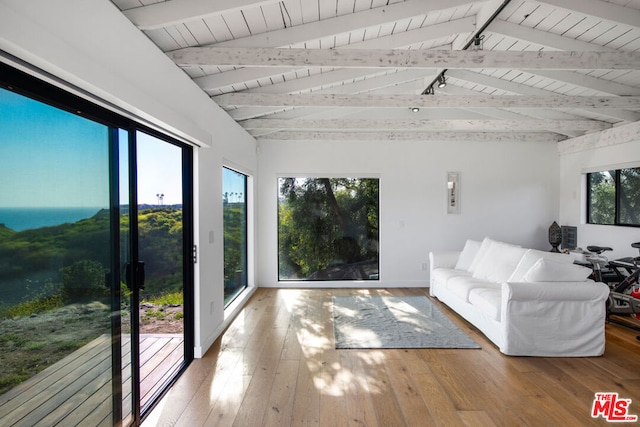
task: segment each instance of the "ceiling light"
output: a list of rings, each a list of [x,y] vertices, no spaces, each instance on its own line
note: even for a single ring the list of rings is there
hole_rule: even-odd
[[[442,74],[437,77],[438,85],[439,88],[443,88],[446,87],[446,79],[443,72]]]
[[[422,95],[434,95],[434,89],[432,85],[431,85],[425,89],[422,93]]]
[[[482,50],[483,50],[483,43],[484,35],[477,35],[473,40],[473,42],[471,46],[471,50],[477,50],[475,51]]]
[[[421,110],[417,107],[412,107],[411,110],[412,112],[416,113],[420,111]]]

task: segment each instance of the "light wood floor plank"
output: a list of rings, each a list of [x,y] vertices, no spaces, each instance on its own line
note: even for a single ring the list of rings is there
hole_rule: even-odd
[[[344,397],[347,386],[346,371],[341,363],[340,355],[336,352],[326,352],[323,356],[322,368],[318,377],[317,386],[323,391],[320,394],[320,426],[340,426],[347,425],[348,419],[347,403]]]
[[[418,390],[426,404],[427,410],[431,419],[433,420],[434,425],[445,425],[453,427],[464,425],[462,418],[460,418],[459,413],[448,396],[432,375],[425,373],[421,373],[413,376],[415,382]]]
[[[317,390],[314,379],[320,368],[318,363],[308,359],[300,362],[295,388],[296,390],[292,414],[292,425],[299,426],[320,426],[320,396]]]
[[[279,364],[277,370],[272,389],[269,394],[269,401],[266,410],[264,425],[277,427],[291,425],[291,421],[293,416],[293,406],[296,393],[296,383],[299,367],[299,360],[281,359]]]
[[[613,324],[606,325],[607,349],[604,356],[591,358],[545,358],[505,356],[473,326],[436,300],[432,300],[447,316],[483,348],[475,349],[335,350],[334,345],[332,307],[332,296],[361,295],[428,295],[428,289],[259,289],[226,331],[203,358],[195,361],[178,381],[159,407],[158,419],[175,426],[358,426],[379,427],[412,425],[457,426],[572,426],[607,425],[605,419],[591,419],[590,412],[595,392],[617,391],[621,398],[632,399],[630,414],[640,414],[640,343],[635,338],[637,333]]]
[[[366,364],[364,367],[364,373],[367,378],[371,392],[371,396],[377,421],[379,426],[407,426],[398,398],[391,387],[391,383],[383,363],[384,355],[381,361],[374,364]]]
[[[210,412],[202,425],[221,427],[232,426],[249,386],[252,377],[243,373],[244,369],[242,363],[238,363],[231,373],[229,380],[221,391],[219,398],[211,404],[212,408]],[[184,423],[181,422],[176,425],[193,426],[200,424]]]
[[[406,423],[410,426],[414,426],[435,425],[434,421],[431,417],[424,399],[408,368],[402,359],[390,359],[385,363],[391,386],[403,414]]]
[[[491,419],[484,411],[460,411],[459,415],[463,422],[465,426],[472,427],[496,427],[497,425]]]
[[[171,402],[170,410],[164,412],[169,416],[166,421],[172,425],[176,424],[185,425],[202,425],[212,411],[226,387],[237,387],[237,377],[242,378],[241,355],[241,350],[228,349],[224,351],[212,352],[213,357],[202,364],[193,363],[184,375],[188,375],[192,367],[197,369],[198,375],[193,378],[181,378],[174,387],[186,392],[178,393],[176,397],[182,397]],[[205,372],[205,364],[214,367],[206,376],[201,374]],[[196,393],[187,393],[192,387],[197,387]],[[241,396],[237,396],[240,401]]]
[[[247,426],[262,425],[269,400],[269,391],[272,389],[280,359],[283,344],[286,333],[282,328],[274,328],[266,330],[264,334],[265,338],[262,349],[252,372],[244,372],[251,375],[251,380],[244,397],[233,425],[241,427]],[[265,322],[263,327],[267,328],[269,323]]]
[[[374,427],[378,426],[377,420],[375,414],[375,410],[371,396],[371,390],[363,369],[363,356],[367,352],[353,351],[344,351],[340,353],[343,369],[349,374],[345,386],[345,393],[344,397],[346,402],[348,417],[349,422],[355,425]]]

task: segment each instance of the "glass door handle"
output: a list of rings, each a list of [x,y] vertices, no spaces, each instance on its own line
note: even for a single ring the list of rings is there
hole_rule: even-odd
[[[144,261],[139,261],[134,265],[128,262],[126,266],[125,277],[125,283],[130,290],[132,289],[132,285],[135,281],[139,290],[143,290],[145,283],[145,270]]]

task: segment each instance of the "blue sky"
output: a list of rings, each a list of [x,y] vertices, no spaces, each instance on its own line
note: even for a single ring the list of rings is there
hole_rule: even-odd
[[[229,194],[229,202],[241,202],[246,200],[245,187],[246,176],[240,173],[233,170],[227,168],[223,168],[223,196],[225,192]],[[242,193],[242,196],[237,195]]]
[[[157,139],[144,133],[138,132],[137,140],[138,180],[138,204],[158,204],[157,194],[164,194],[163,204],[168,205],[182,203],[181,148]]]
[[[107,207],[109,202],[108,130],[105,126],[0,88],[0,207]],[[181,148],[142,133],[138,133],[138,183],[139,203],[158,204],[157,194],[164,194],[163,204],[182,203]],[[121,176],[126,177],[126,156],[121,167]],[[126,204],[128,195],[121,191],[121,201]],[[126,182],[122,182],[121,190],[126,188]]]
[[[84,206],[97,207],[108,206],[108,147],[107,143],[108,131],[106,127],[5,90],[0,88],[0,207],[79,207]]]

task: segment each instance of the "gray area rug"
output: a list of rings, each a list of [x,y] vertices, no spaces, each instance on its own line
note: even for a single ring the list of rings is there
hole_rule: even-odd
[[[391,297],[383,296],[334,296],[333,301],[333,311],[335,342],[336,349],[452,348],[482,348],[461,330],[424,296]]]

